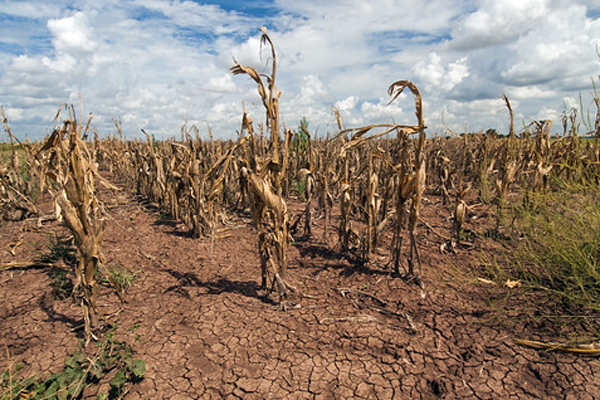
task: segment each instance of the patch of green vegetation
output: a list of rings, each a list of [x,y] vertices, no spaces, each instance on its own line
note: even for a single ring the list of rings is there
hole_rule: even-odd
[[[56,234],[52,235],[48,234],[48,243],[46,246],[47,252],[38,254],[37,261],[47,263],[54,263],[63,260],[66,264],[73,265],[76,261],[75,250],[70,239],[66,237],[57,235]]]
[[[25,155],[25,150],[20,146],[15,146],[8,143],[0,143],[0,161],[6,164],[10,162],[11,161],[13,150],[14,152],[15,148],[21,158],[24,158],[26,154]]]
[[[62,300],[71,296],[74,288],[73,280],[74,274],[73,269],[76,263],[75,249],[72,245],[71,241],[64,237],[55,235],[48,235],[47,252],[38,254],[37,261],[44,263],[55,263],[62,261],[68,266],[73,268],[67,269],[57,266],[53,267],[48,270],[48,275],[51,281],[52,293],[55,297]]]
[[[290,189],[291,193],[295,193],[296,194],[298,199],[302,201],[306,201],[306,195],[307,197],[306,188],[306,177],[302,177],[304,178],[293,179],[291,180],[290,185]]]
[[[64,368],[59,372],[52,374],[46,378],[32,377],[23,380],[17,376],[21,366],[9,364],[8,368],[0,375],[0,400],[15,400],[24,398],[47,399],[74,399],[79,398],[86,387],[108,381],[109,391],[98,393],[98,399],[121,399],[126,395],[134,384],[142,380],[146,372],[145,361],[134,358],[133,345],[114,339],[114,329],[107,333],[104,341],[97,342],[92,350],[85,350],[82,340],[72,355],[66,359]]]
[[[121,292],[125,292],[132,286],[134,281],[136,277],[140,272],[140,270],[133,272],[119,264],[116,264],[108,268],[108,272],[112,281],[117,287]],[[103,283],[108,284],[111,282],[107,277],[102,280]]]
[[[470,230],[461,228],[459,231],[459,240],[462,242],[472,242],[473,240],[474,232]]]
[[[600,311],[600,232],[600,187],[593,185],[563,185],[558,191],[547,194],[533,194],[530,204],[518,210],[516,215],[522,238],[517,250],[509,258],[513,263],[517,277],[533,288],[550,292],[561,302],[567,306]]]
[[[543,193],[532,193],[523,206],[512,211],[515,223],[514,248],[494,260],[484,260],[483,264],[487,277],[503,287],[521,299],[522,312],[539,321],[547,317],[558,330],[563,330],[560,324],[567,320],[587,327],[588,331],[583,333],[600,336],[600,328],[588,321],[597,321],[600,304],[600,186],[596,184],[585,185],[561,182],[555,182],[554,190]]]
[[[296,153],[301,152],[305,152],[310,135],[308,130],[309,122],[306,117],[302,117],[298,124],[297,128],[293,133],[292,141],[291,146],[291,151]]]
[[[31,176],[26,161],[28,157],[27,153],[23,145],[13,145],[5,143],[0,143],[0,162],[5,165],[12,165],[13,159],[13,153],[15,152],[18,159],[19,174],[21,175],[22,180],[26,182],[30,180]]]
[[[70,297],[73,292],[74,286],[72,276],[73,278],[73,272],[57,267],[50,269],[48,275],[51,280],[52,293],[54,297],[60,300],[63,300]]]

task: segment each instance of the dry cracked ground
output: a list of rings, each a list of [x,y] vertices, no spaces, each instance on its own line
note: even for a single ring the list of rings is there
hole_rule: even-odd
[[[244,213],[231,217],[227,230],[214,240],[190,238],[185,229],[124,192],[103,191],[102,196],[110,211],[103,248],[107,265],[119,265],[137,273],[122,309],[116,297],[104,286],[100,295],[101,310],[115,319],[122,337],[140,336],[135,345],[136,356],[146,361],[147,373],[143,380],[132,387],[126,399],[263,398],[309,399],[346,398],[397,399],[442,398],[520,399],[533,398],[594,399],[600,392],[600,359],[531,349],[517,345],[513,338],[546,339],[546,332],[519,320],[519,313],[507,314],[502,322],[495,318],[493,299],[502,299],[507,289],[446,273],[474,263],[487,242],[479,238],[471,248],[459,248],[457,254],[439,252],[449,232],[451,211],[435,196],[427,196],[420,233],[424,289],[394,277],[377,254],[369,265],[357,265],[336,252],[336,236],[331,234],[327,243],[322,240],[322,220],[317,220],[314,239],[295,242],[290,248],[290,282],[299,291],[290,298],[287,311],[282,311],[274,294],[261,292],[255,232]],[[3,345],[2,372],[10,362],[22,365],[21,376],[45,375],[60,370],[78,343],[82,321],[79,307],[69,299],[59,300],[52,295],[51,280],[45,268],[18,268],[0,272],[0,336]],[[32,260],[47,249],[49,237],[69,235],[58,221],[45,222],[40,229],[37,219],[0,224],[0,262]],[[22,242],[13,255],[4,249],[20,238]],[[83,398],[95,398],[98,387],[88,387]],[[44,196],[42,209],[49,213],[49,197]]]

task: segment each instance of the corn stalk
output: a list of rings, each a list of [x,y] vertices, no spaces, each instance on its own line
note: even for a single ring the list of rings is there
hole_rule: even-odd
[[[410,203],[408,227],[409,232],[410,246],[408,261],[408,270],[406,276],[419,282],[422,272],[421,261],[416,239],[416,228],[419,217],[422,197],[426,183],[426,160],[425,149],[426,137],[421,95],[416,85],[409,81],[403,80],[393,83],[388,89],[388,95],[393,96],[390,103],[396,99],[407,87],[414,96],[415,108],[415,114],[418,122],[418,126],[405,126],[399,127],[408,134],[417,134],[418,136],[415,148],[415,156],[413,160],[412,172],[409,174],[407,167],[400,167],[398,195],[398,200],[396,214],[399,219],[397,228],[396,226],[394,245],[398,247],[393,250],[394,257],[400,257],[401,252],[401,241],[400,237],[404,215],[405,199],[410,198]],[[399,260],[395,258],[394,264],[398,274]]]
[[[100,248],[103,239],[105,224],[94,183],[96,172],[94,163],[85,143],[82,139],[82,132],[87,131],[92,117],[91,114],[84,131],[81,123],[78,124],[74,108],[65,106],[70,115],[60,129],[55,129],[40,150],[38,157],[46,166],[45,176],[51,185],[50,190],[60,216],[72,234],[79,254],[74,295],[79,298],[83,313],[86,341],[96,340],[99,326],[99,312],[97,302],[97,285],[95,274],[102,259]]]
[[[250,137],[243,174],[248,181],[252,217],[258,231],[258,247],[261,263],[262,288],[267,287],[269,265],[274,272],[273,286],[277,283],[281,302],[284,307],[283,300],[291,286],[286,283],[287,267],[287,249],[290,240],[289,227],[289,217],[287,207],[282,195],[282,179],[285,175],[288,160],[280,161],[279,141],[279,98],[281,93],[275,84],[277,68],[277,58],[274,46],[265,28],[262,28],[261,45],[267,45],[271,48],[272,67],[271,74],[267,76],[260,75],[254,68],[241,65],[236,61],[231,71],[234,75],[247,74],[257,85],[257,89],[266,112],[266,123],[267,129],[270,134],[270,154],[263,160],[259,150],[262,140],[256,140],[251,118],[244,112],[243,121],[243,128],[247,130]],[[289,139],[285,140],[286,147],[283,151],[284,157],[288,152]]]

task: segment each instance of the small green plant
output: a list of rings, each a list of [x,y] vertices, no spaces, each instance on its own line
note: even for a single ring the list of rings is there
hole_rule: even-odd
[[[292,180],[291,185],[291,187],[292,193],[296,191],[298,199],[304,201],[306,200],[306,177],[300,177],[297,179]]]
[[[143,379],[146,371],[144,360],[134,358],[133,345],[118,341],[114,337],[114,329],[106,334],[105,341],[96,342],[91,351],[86,350],[82,340],[73,354],[66,359],[64,370],[50,375],[46,379],[34,378],[20,379],[16,376],[21,367],[9,363],[8,369],[2,373],[0,383],[0,399],[15,400],[23,398],[50,399],[74,399],[79,398],[86,387],[108,381],[110,389],[107,393],[98,393],[98,399],[119,399],[124,397],[135,383]]]
[[[69,266],[74,266],[76,262],[75,252],[74,248],[68,239],[64,237],[56,235],[48,235],[47,252],[38,254],[37,261],[45,263],[49,263],[53,264],[62,261]],[[48,270],[47,274],[51,281],[52,293],[55,297],[62,300],[71,296],[74,287],[73,280],[74,274],[73,270],[66,269],[59,266],[54,266]]]
[[[124,292],[132,286],[136,276],[141,272],[139,271],[132,272],[119,264],[116,264],[108,268],[108,272],[112,280],[113,284],[122,292]],[[102,282],[109,285],[110,279],[106,278]]]
[[[461,242],[471,242],[473,239],[473,231],[466,229],[460,229],[459,232],[459,238]]]
[[[75,249],[72,244],[70,239],[55,234],[53,235],[47,234],[48,242],[46,246],[47,252],[38,254],[37,261],[47,263],[55,263],[62,260],[69,265],[75,265],[76,262]]]
[[[308,127],[309,123],[305,116],[300,121],[296,130],[293,135],[292,142],[291,150],[297,153],[300,153],[305,151],[309,138],[309,134]]]
[[[48,275],[51,280],[52,293],[55,298],[62,300],[67,298],[71,296],[74,288],[73,279],[73,272],[58,267],[54,267],[49,270]]]

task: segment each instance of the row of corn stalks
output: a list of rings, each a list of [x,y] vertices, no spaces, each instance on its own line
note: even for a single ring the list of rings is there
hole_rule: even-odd
[[[429,175],[427,185],[443,197],[445,203],[454,205],[454,220],[453,241],[460,241],[459,232],[470,207],[466,201],[467,192],[475,191],[476,204],[492,206],[496,209],[496,230],[501,227],[506,208],[527,205],[533,193],[555,189],[560,182],[583,185],[600,183],[600,106],[596,118],[596,122],[592,131],[580,135],[575,110],[563,118],[562,135],[551,135],[552,124],[550,120],[533,121],[516,134],[513,123],[513,112],[508,98],[504,96],[510,119],[508,136],[498,136],[494,130],[483,133],[465,133],[459,136],[451,132],[453,137],[438,137],[430,139],[427,147]]]
[[[214,237],[219,225],[226,224],[228,211],[248,208],[258,232],[258,252],[260,256],[262,286],[276,286],[282,299],[292,287],[287,280],[287,250],[292,234],[296,234],[301,227],[305,236],[312,236],[313,216],[323,216],[325,220],[324,239],[328,239],[332,231],[337,231],[339,249],[361,262],[368,262],[378,245],[382,229],[393,226],[392,263],[397,274],[402,274],[403,237],[408,234],[407,261],[405,275],[419,279],[420,263],[416,234],[422,195],[425,188],[426,142],[421,96],[416,86],[408,81],[399,81],[390,86],[389,93],[393,102],[406,88],[414,95],[417,123],[413,125],[381,124],[346,130],[338,114],[339,132],[327,139],[314,140],[306,129],[307,139],[302,146],[293,145],[293,131],[288,128],[281,128],[279,120],[279,98],[281,93],[276,85],[277,57],[273,43],[264,29],[261,42],[271,50],[272,69],[268,76],[236,62],[231,70],[234,75],[246,75],[254,81],[265,111],[264,123],[255,129],[251,116],[244,111],[238,141],[200,140],[196,128],[182,130],[183,140],[156,141],[145,131],[146,140],[124,141],[117,121],[118,136],[95,144],[100,164],[143,196],[159,204],[175,218],[184,222],[196,237]],[[290,215],[286,202],[292,192],[293,183],[302,183],[305,208],[299,215]],[[337,203],[340,215],[335,227],[332,214]]]
[[[387,254],[387,265],[395,274],[419,282],[422,274],[417,231],[423,194],[428,187],[454,207],[453,242],[459,243],[462,226],[470,208],[468,191],[476,191],[478,202],[495,207],[499,229],[504,211],[515,200],[511,195],[517,188],[523,195],[520,201],[527,202],[531,192],[548,189],[552,181],[564,179],[583,182],[596,181],[600,178],[600,154],[597,141],[600,136],[600,121],[596,123],[595,141],[580,137],[574,114],[565,117],[562,137],[550,139],[551,121],[535,121],[518,134],[514,130],[512,106],[504,95],[510,118],[510,134],[502,139],[492,133],[453,135],[449,138],[426,138],[421,93],[412,82],[403,80],[393,83],[388,90],[392,102],[407,90],[414,96],[416,123],[412,125],[379,124],[347,129],[333,106],[339,130],[326,138],[313,138],[307,127],[303,127],[304,141],[298,142],[293,131],[280,123],[279,110],[280,91],[276,85],[277,53],[265,28],[260,42],[270,50],[271,70],[268,75],[236,62],[230,71],[236,75],[246,75],[255,83],[265,111],[264,122],[256,128],[250,115],[243,110],[238,140],[201,139],[197,128],[184,126],[179,140],[156,141],[152,135],[144,131],[145,140],[124,140],[119,120],[114,122],[118,135],[101,140],[90,126],[91,116],[84,127],[72,107],[60,108],[69,113],[43,144],[25,144],[26,162],[35,178],[25,182],[17,172],[21,169],[18,152],[13,152],[9,163],[0,162],[0,204],[23,208],[29,213],[37,212],[29,198],[31,181],[37,181],[41,191],[46,188],[52,193],[57,213],[71,231],[78,250],[77,287],[84,316],[86,336],[93,339],[99,324],[95,271],[104,265],[100,249],[105,225],[103,207],[97,196],[95,182],[102,181],[98,168],[110,170],[113,176],[187,225],[193,236],[215,239],[231,213],[242,210],[249,211],[257,231],[257,248],[260,259],[262,287],[277,288],[282,306],[289,292],[295,290],[287,276],[287,251],[292,235],[313,236],[314,219],[324,218],[323,241],[360,263],[371,262],[374,254]],[[287,204],[293,196],[305,204],[297,215],[291,215]],[[383,232],[388,232],[392,240],[382,240]],[[5,129],[16,142],[4,117]],[[93,140],[86,140],[90,132],[94,133]]]

